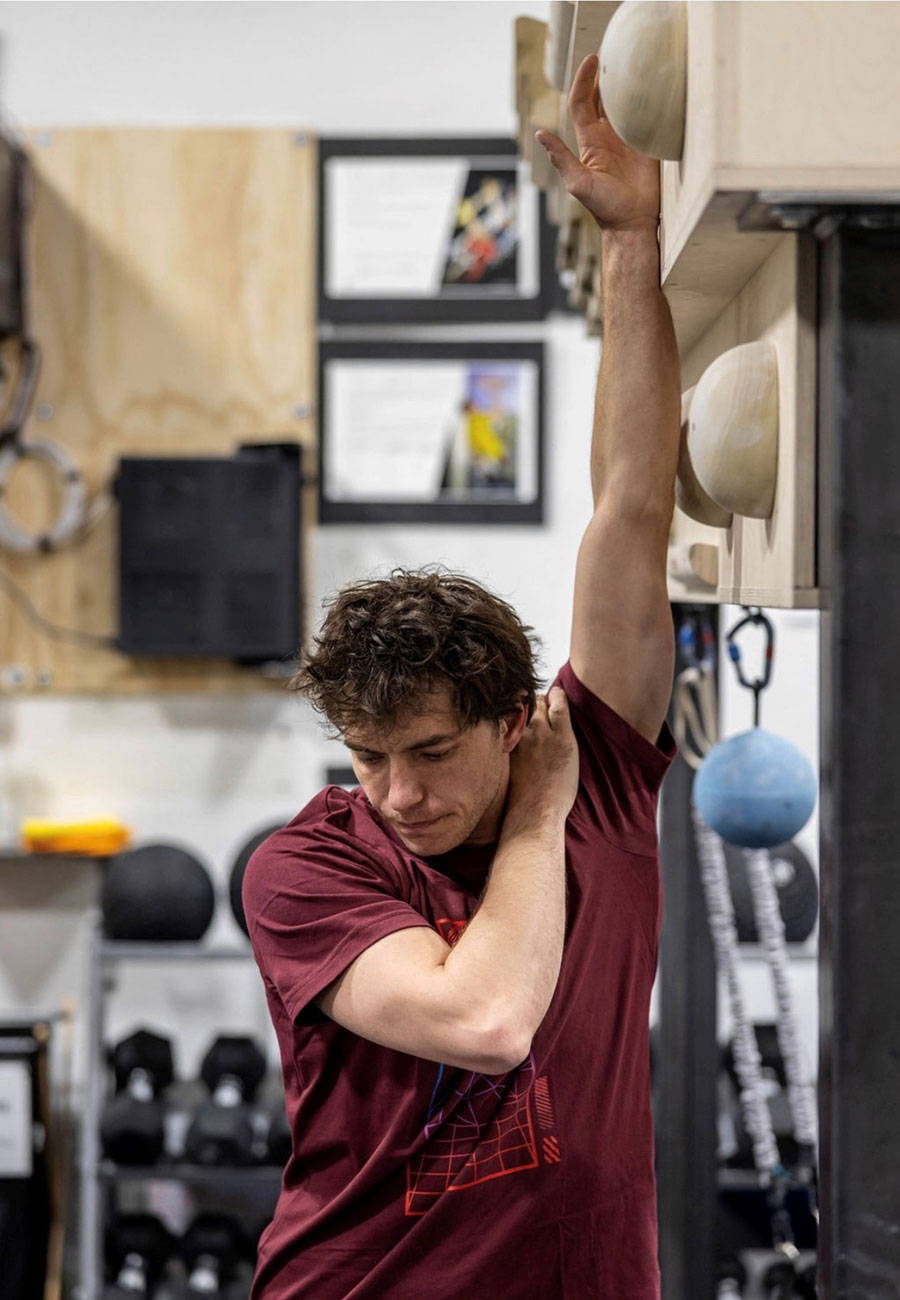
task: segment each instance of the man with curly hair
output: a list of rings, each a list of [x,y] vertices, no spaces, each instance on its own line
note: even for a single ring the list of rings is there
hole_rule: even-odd
[[[357,583],[337,594],[294,682],[350,748],[357,789],[327,788],[257,851],[244,878],[244,907],[280,1047],[293,1146],[275,1216],[261,1241],[252,1300],[657,1300],[659,1292],[647,1021],[661,920],[655,800],[674,748],[665,725],[675,652],[665,572],[679,442],[680,379],[673,327],[658,275],[659,166],[622,145],[602,113],[593,56],[578,71],[569,100],[581,157],[545,131],[538,134],[566,185],[602,228],[604,335],[590,463],[594,508],[578,553],[569,659],[546,697],[538,692],[530,631],[505,602],[464,576],[430,568]]]

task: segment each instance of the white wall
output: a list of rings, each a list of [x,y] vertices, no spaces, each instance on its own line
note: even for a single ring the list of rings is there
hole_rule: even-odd
[[[324,133],[512,132],[514,125],[512,106],[513,19],[520,14],[547,19],[548,3],[478,2],[363,2],[344,0],[197,2],[158,3],[154,0],[26,3],[0,3],[0,25],[4,52],[0,73],[3,105],[7,114],[27,125],[302,125]]]
[[[338,3],[6,3],[0,4],[0,90],[6,121],[26,125],[299,125],[321,134],[513,133],[512,89],[513,19],[521,13],[546,18],[547,3]],[[326,763],[342,760],[343,750],[322,740],[305,706],[266,694],[255,698],[156,696],[133,700],[0,697],[0,843],[22,815],[77,816],[107,812],[131,824],[137,839],[181,840],[206,859],[223,889],[235,850],[255,828],[291,815],[321,784]],[[313,604],[349,578],[391,566],[439,560],[487,582],[512,602],[545,639],[548,673],[565,658],[575,550],[588,513],[587,453],[597,349],[578,321],[556,319],[543,328],[494,331],[505,337],[543,334],[548,344],[548,506],[544,528],[324,528],[317,537]],[[83,1007],[86,944],[95,894],[93,868],[30,863],[4,868],[0,886],[0,1009],[51,1006],[70,995]],[[117,1037],[142,1019],[177,1031],[180,1069],[191,1072],[208,1039],[220,1028],[270,1033],[254,970],[181,968],[174,972],[128,969],[111,1004],[110,1033]],[[787,668],[794,627],[804,656],[814,644],[814,615],[786,615],[779,668],[765,720],[815,753],[816,666],[808,657],[799,678]],[[726,729],[747,726],[746,701],[726,687]],[[232,942],[238,936],[224,900],[211,939]],[[813,1027],[815,1005],[804,975],[804,1020]],[[764,1007],[764,983],[751,971],[760,1003]]]

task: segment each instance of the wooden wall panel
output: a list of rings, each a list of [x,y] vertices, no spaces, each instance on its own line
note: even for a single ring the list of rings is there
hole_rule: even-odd
[[[213,129],[64,129],[28,133],[35,180],[30,233],[32,328],[44,354],[36,401],[25,435],[59,442],[74,457],[93,494],[109,484],[121,454],[230,454],[240,442],[298,440],[310,448],[305,467],[314,471],[315,343],[315,143],[309,136],[289,130]],[[29,690],[38,671],[51,675],[49,690],[103,693],[179,689],[258,689],[266,684],[259,674],[222,661],[132,658],[48,639],[1,594],[0,663],[23,665]],[[0,562],[47,619],[65,626],[108,635],[117,629],[115,507],[81,541],[57,554],[36,558],[0,554]],[[8,504],[15,515],[35,526],[46,516],[41,477],[26,463],[15,473]],[[306,519],[314,518],[313,494],[306,492]]]
[[[764,231],[741,232],[737,221],[761,191],[788,199],[805,193],[896,202],[900,187],[900,77],[900,3],[863,0],[773,0],[765,5],[756,0],[693,0],[687,5],[688,63],[685,139],[682,159],[662,163],[661,265],[663,282],[671,305],[682,357],[687,353],[770,254],[777,236]]]
[[[763,520],[736,516],[730,529],[710,529],[695,523],[677,510],[672,539],[682,546],[692,541],[717,542],[719,551],[717,600],[780,607],[816,607],[820,601],[815,566],[816,507],[815,488],[816,388],[816,283],[815,250],[812,237],[781,234],[774,251],[682,363],[682,383],[685,390],[697,383],[707,366],[731,347],[759,340],[771,341],[777,350],[779,386],[779,443],[775,503],[771,519]],[[672,599],[686,599],[683,590],[670,581]]]
[[[720,153],[717,166],[761,170],[760,184],[779,188],[810,181],[817,186],[833,182],[837,188],[869,187],[900,167],[898,124],[900,120],[900,79],[896,73],[900,48],[900,4],[895,0],[832,0],[822,3],[775,0],[763,6],[753,0],[719,5],[721,24],[719,54],[723,68],[731,72],[729,92],[721,96]]]

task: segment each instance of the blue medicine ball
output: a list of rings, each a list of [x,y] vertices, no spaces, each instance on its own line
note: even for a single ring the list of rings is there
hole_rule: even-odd
[[[817,791],[816,775],[809,761],[791,742],[775,734],[757,728],[725,739],[710,750],[697,775],[693,789],[694,802],[704,822],[731,844],[752,848],[768,848],[790,841],[807,822],[815,806]]]

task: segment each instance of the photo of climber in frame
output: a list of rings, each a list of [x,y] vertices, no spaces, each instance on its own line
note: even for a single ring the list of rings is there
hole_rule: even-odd
[[[515,286],[518,280],[519,226],[518,176],[515,170],[486,170],[473,168],[468,173],[464,193],[460,196],[443,277],[443,286]]]

